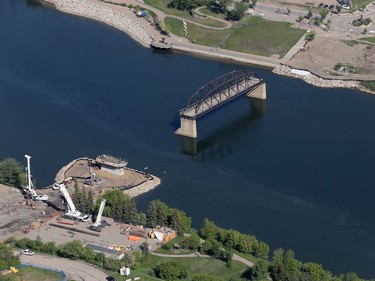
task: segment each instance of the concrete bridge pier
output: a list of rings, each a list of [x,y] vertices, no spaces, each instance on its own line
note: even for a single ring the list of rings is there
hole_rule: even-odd
[[[189,119],[182,117],[180,119],[180,126],[175,133],[182,136],[193,138],[197,138],[197,133],[196,120],[194,119]]]
[[[249,91],[249,92],[246,96],[253,98],[254,98],[262,100],[266,100],[266,83],[263,82],[263,83],[259,85],[259,86],[254,89]]]

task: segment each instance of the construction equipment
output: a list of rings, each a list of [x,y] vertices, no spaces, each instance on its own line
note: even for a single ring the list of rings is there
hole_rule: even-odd
[[[84,222],[88,221],[89,217],[89,216],[77,210],[67,190],[64,182],[60,184],[56,184],[60,187],[55,189],[59,189],[61,194],[62,194],[66,201],[68,206],[68,211],[65,212],[62,216],[66,218],[80,221],[84,221]]]
[[[27,169],[26,167],[27,173],[26,177],[27,181],[27,186],[23,189],[27,191],[29,197],[30,196],[33,200],[40,201],[44,201],[48,200],[48,195],[38,195],[33,187],[33,184],[31,178],[31,173],[30,162],[31,156],[27,155],[25,155],[25,157],[27,160]]]
[[[101,232],[102,228],[108,225],[109,227],[109,225],[104,219],[102,222],[102,215],[105,205],[106,201],[107,200],[103,198],[101,202],[101,203],[98,214],[96,220],[89,228],[89,229],[94,231]]]

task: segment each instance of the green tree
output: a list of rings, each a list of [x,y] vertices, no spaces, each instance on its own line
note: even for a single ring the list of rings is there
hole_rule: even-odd
[[[332,277],[330,273],[324,270],[322,266],[318,264],[312,262],[308,262],[308,263],[303,264],[301,268],[302,274],[302,278],[303,280],[316,281],[330,281]]]
[[[311,9],[309,9],[307,15],[306,16],[309,20],[313,15],[313,13]]]
[[[314,31],[312,31],[308,32],[305,36],[305,40],[307,41],[311,41],[315,38],[316,34]]]
[[[200,245],[200,240],[199,236],[195,233],[194,232],[190,234],[189,234],[184,238],[186,239],[182,239],[179,243],[181,247],[182,248],[184,249],[197,250]]]
[[[183,236],[184,232],[183,230],[182,221],[179,213],[177,209],[174,209],[173,212],[172,219],[171,217],[171,222],[170,226],[178,232],[176,233],[180,236]]]
[[[56,242],[50,241],[46,241],[48,242],[44,242],[41,250],[42,252],[47,253],[53,255],[55,255],[57,252],[57,247],[55,243]]]
[[[270,274],[272,279],[278,281],[282,281],[286,280],[286,272],[284,264],[284,250],[280,248],[278,249],[276,249],[273,253],[272,262],[270,268]]]
[[[168,261],[170,262],[165,262],[158,265],[154,268],[155,273],[157,277],[162,279],[165,280],[173,280],[182,279],[186,278],[188,274],[187,270],[184,266],[179,263],[175,261]]]
[[[255,252],[257,248],[257,244],[258,242],[255,236],[251,235],[243,234],[241,234],[237,250],[238,250],[241,252],[251,254],[255,253]]]
[[[256,257],[267,260],[269,255],[269,245],[264,242],[259,242],[259,244],[257,245],[255,250],[254,253]]]
[[[295,20],[300,23],[303,21],[304,17],[303,16],[300,16]]]
[[[336,5],[336,9],[339,14],[342,10],[342,6],[340,5]]]
[[[26,184],[26,177],[23,166],[13,158],[5,158],[4,160],[0,162],[0,184],[3,184],[18,187],[24,187]]]
[[[205,218],[201,227],[199,231],[199,234],[202,238],[207,239],[212,239],[216,238],[218,232],[218,228],[213,221],[211,221],[206,218]]]
[[[123,263],[126,267],[127,267],[131,268],[134,264],[136,260],[136,258],[132,252],[127,252],[124,254]]]
[[[292,281],[295,280],[297,281],[301,279],[301,274],[300,270],[301,262],[297,261],[295,258],[295,254],[293,250],[287,250],[284,255],[284,263],[287,279]]]
[[[65,243],[58,248],[58,252],[61,256],[72,259],[74,260],[79,259],[82,257],[83,249],[84,248],[82,242],[78,240],[73,240],[73,241]]]
[[[238,21],[243,17],[244,13],[248,8],[247,4],[245,2],[239,1],[240,2],[235,2],[234,7],[232,10],[228,10],[226,14],[227,15],[227,19],[231,20]]]
[[[95,252],[91,247],[87,246],[85,247],[83,247],[82,256],[82,257],[86,262],[93,263],[95,260],[96,254]]]
[[[364,281],[360,278],[359,278],[357,274],[353,272],[349,272],[347,273],[343,276],[342,281]]]
[[[327,16],[329,14],[329,10],[325,9],[323,9],[319,11],[320,17],[321,15],[321,20],[323,21]]]
[[[16,266],[20,264],[19,258],[14,255],[12,248],[11,249],[8,245],[1,243],[0,244],[0,267],[1,269],[6,268],[12,266]]]
[[[263,260],[259,260],[255,265],[254,267],[250,269],[250,279],[254,281],[264,281],[268,280],[268,271],[269,265],[267,261]]]

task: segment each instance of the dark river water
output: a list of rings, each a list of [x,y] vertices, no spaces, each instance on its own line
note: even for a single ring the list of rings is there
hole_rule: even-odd
[[[148,165],[149,171],[162,179],[162,184],[156,189],[136,199],[138,208],[144,211],[150,200],[158,198],[170,205],[184,210],[192,217],[194,226],[199,227],[204,217],[208,217],[220,226],[254,234],[272,247],[294,248],[298,260],[319,262],[334,273],[354,271],[365,277],[375,277],[375,207],[373,203],[375,194],[375,97],[353,90],[315,88],[301,81],[277,76],[267,70],[197,58],[185,55],[160,53],[142,47],[123,33],[97,22],[69,15],[22,0],[1,0],[0,8],[0,158],[13,157],[25,164],[24,154],[32,155],[32,172],[39,186],[51,185],[57,171],[72,159],[83,156],[93,157],[105,153],[126,158],[131,168],[142,169]],[[236,69],[250,69],[266,80],[268,100],[263,103],[255,103],[244,97],[198,121],[199,138],[196,144],[197,154],[191,154],[183,148],[186,143],[173,133],[179,124],[178,110],[186,105],[189,98],[197,89],[212,79]]]

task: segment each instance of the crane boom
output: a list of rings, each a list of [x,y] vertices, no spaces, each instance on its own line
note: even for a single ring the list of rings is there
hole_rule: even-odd
[[[72,219],[76,219],[82,221],[87,221],[89,218],[89,216],[85,214],[84,214],[77,210],[69,193],[66,188],[65,183],[60,183],[62,184],[58,184],[60,192],[61,192],[65,199],[68,205],[68,210],[69,211],[65,212],[65,216]]]
[[[38,195],[33,187],[33,184],[31,178],[31,173],[30,162],[31,156],[27,155],[25,155],[25,157],[27,160],[27,169],[26,167],[27,173],[27,184],[26,189],[28,190],[29,194],[33,200],[40,200],[44,201],[48,200],[48,195]]]
[[[107,200],[103,198],[101,202],[101,203],[97,217],[95,223],[93,223],[93,226],[97,226],[101,225],[101,220],[103,211],[105,206],[106,201]]]

